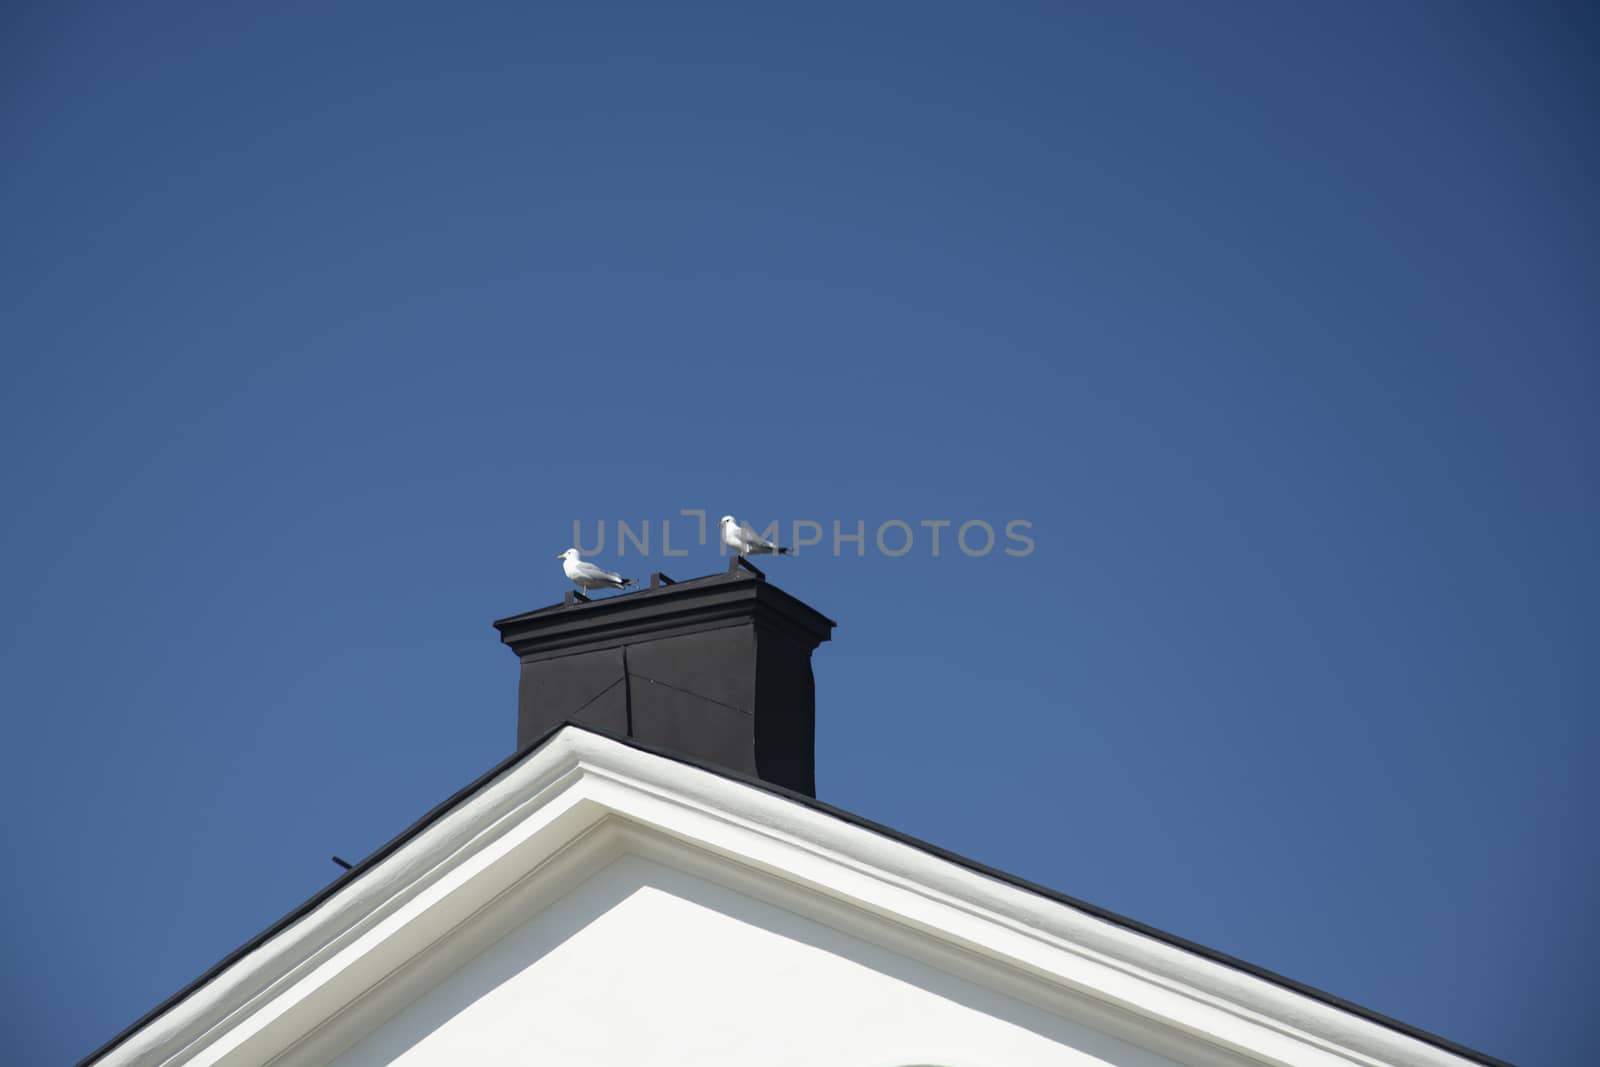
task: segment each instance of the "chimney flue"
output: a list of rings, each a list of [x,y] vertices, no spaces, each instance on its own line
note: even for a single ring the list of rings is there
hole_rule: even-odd
[[[565,720],[588,724],[814,796],[814,685],[810,653],[831,635],[834,622],[754,574],[732,571],[583,603],[553,606],[494,622],[502,640],[521,660],[517,745],[522,749]]]

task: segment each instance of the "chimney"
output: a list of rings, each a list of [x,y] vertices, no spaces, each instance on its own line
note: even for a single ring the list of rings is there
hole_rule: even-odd
[[[587,724],[814,796],[814,685],[811,652],[830,637],[834,622],[736,563],[729,572],[677,583],[655,574],[649,589],[587,602],[574,600],[494,622],[501,638],[521,660],[517,746],[519,751],[565,720]]]

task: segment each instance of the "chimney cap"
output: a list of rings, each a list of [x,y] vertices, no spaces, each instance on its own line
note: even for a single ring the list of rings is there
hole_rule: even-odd
[[[668,583],[655,587],[575,604],[560,603],[496,620],[493,624],[510,650],[525,659],[557,654],[576,645],[591,648],[625,644],[640,634],[685,633],[748,622],[753,615],[758,624],[769,626],[812,648],[829,639],[836,623],[793,596],[753,574],[735,571]]]

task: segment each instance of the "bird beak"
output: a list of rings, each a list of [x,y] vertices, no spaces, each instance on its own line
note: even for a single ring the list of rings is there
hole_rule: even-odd
[[[559,553],[556,558],[563,558],[565,557],[565,553]]]

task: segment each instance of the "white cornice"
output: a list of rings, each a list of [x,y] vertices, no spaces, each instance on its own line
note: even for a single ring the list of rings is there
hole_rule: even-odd
[[[552,902],[620,852],[637,852],[705,875],[1049,1009],[1072,1015],[1184,1062],[1449,1067],[1475,1062],[1348,1011],[765,790],[575,728],[566,728],[207,983],[112,1047],[96,1065],[248,1065],[315,1062],[377,1021],[435,968],[409,966],[427,958],[478,951],[500,912],[526,914]]]

